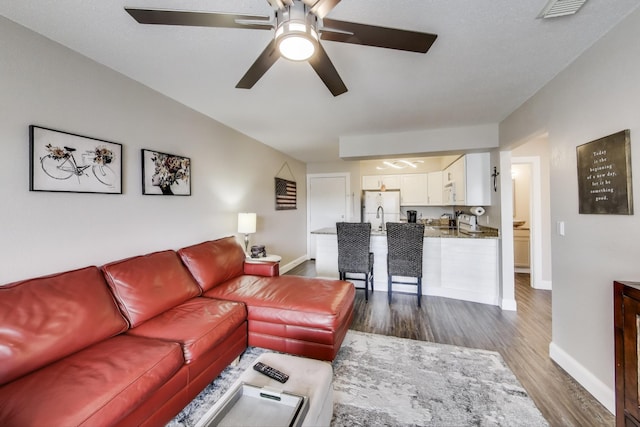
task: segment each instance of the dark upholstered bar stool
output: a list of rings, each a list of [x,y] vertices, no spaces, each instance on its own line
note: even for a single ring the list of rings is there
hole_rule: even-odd
[[[422,281],[423,245],[424,237],[424,224],[408,223],[390,223],[386,223],[388,252],[387,259],[388,283],[388,294],[389,304],[392,300],[393,283],[417,286],[418,307],[421,307]],[[393,276],[405,278],[416,278],[416,282],[401,281],[397,279],[393,280]]]
[[[370,252],[370,245],[371,223],[360,223],[336,222],[338,247],[338,264],[339,276],[341,280],[360,280],[364,281],[365,298],[368,302],[368,287],[370,282],[371,290],[373,292],[373,253]],[[363,276],[357,277],[353,277],[354,274]]]

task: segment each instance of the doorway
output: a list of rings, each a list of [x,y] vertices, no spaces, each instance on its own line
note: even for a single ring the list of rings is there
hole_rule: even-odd
[[[513,156],[512,161],[512,171],[518,171],[524,175],[520,181],[517,175],[512,177],[514,184],[514,219],[526,220],[524,227],[529,229],[527,233],[514,228],[514,252],[518,250],[517,245],[522,245],[523,234],[528,234],[529,268],[532,288],[551,290],[550,269],[550,256],[544,256],[544,247],[550,248],[550,208],[548,203],[549,191],[543,184],[544,178],[542,165],[540,156]],[[525,272],[526,268],[516,262],[515,272]],[[519,197],[527,197],[527,200],[518,200]],[[518,254],[514,253],[516,259]]]
[[[350,194],[350,173],[333,173],[331,174],[311,174],[307,175],[307,197],[308,201],[307,218],[307,252],[310,259],[315,259],[315,235],[311,233],[312,231],[329,227],[335,228],[336,222],[343,221],[350,221],[352,213],[352,202]]]
[[[513,206],[514,264],[516,273],[525,273],[530,274],[531,270],[531,240],[532,225],[531,164],[514,161],[511,166],[511,174],[513,189]]]

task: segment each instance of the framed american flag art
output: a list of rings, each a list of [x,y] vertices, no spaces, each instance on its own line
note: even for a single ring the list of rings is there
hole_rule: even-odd
[[[275,210],[293,210],[297,209],[296,198],[297,200],[297,186],[296,182],[276,177],[275,180]]]

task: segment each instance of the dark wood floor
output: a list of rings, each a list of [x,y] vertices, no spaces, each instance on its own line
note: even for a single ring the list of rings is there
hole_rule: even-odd
[[[528,274],[516,274],[516,298],[518,306],[518,312],[502,311],[499,307],[436,297],[423,297],[421,309],[417,307],[416,296],[394,294],[392,305],[388,305],[386,292],[374,292],[366,303],[363,290],[356,293],[354,321],[350,329],[367,332],[495,351],[499,352],[536,404],[551,426],[611,426],[615,424],[613,415],[548,357],[551,338],[551,291],[537,290],[530,288]],[[308,261],[286,273],[292,275],[315,276],[315,265],[313,261]]]

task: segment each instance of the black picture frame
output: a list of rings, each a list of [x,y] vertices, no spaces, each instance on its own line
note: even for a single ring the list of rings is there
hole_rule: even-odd
[[[141,149],[142,171],[142,195],[158,195],[191,196],[191,161],[188,157],[160,152],[155,150]]]
[[[29,185],[29,191],[114,194],[122,194],[122,172],[123,148],[122,144],[54,129],[33,125],[29,125],[30,174]]]
[[[577,159],[579,210],[579,214],[606,214],[633,215],[633,200],[630,143],[630,131],[627,129],[576,147]]]

